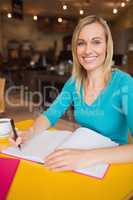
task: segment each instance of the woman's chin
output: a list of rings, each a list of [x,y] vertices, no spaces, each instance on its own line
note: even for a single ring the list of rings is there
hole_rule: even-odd
[[[89,72],[96,70],[98,68],[94,66],[84,66],[84,68],[87,72],[91,71]]]
[[[82,65],[84,69],[88,72],[97,71],[98,69],[98,71],[102,69],[102,65],[99,65],[90,64],[86,65]]]

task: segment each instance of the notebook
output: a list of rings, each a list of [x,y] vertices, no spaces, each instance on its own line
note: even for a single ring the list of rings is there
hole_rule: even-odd
[[[18,159],[6,158],[0,158],[0,200],[6,200],[6,197],[9,189],[11,185],[12,181],[17,169],[19,162],[19,160]]]
[[[10,147],[3,151],[3,153],[9,154],[17,157],[34,161],[41,163],[44,163],[46,157],[56,149],[63,148],[71,148],[84,149],[88,149],[104,147],[109,147],[118,146],[118,144],[112,141],[108,138],[94,131],[87,128],[81,127],[74,131],[73,133],[68,131],[44,131],[43,133],[39,134],[36,135],[29,140],[23,145],[22,150],[20,150],[16,147]],[[96,163],[96,164],[89,166],[90,167],[75,170],[76,172],[95,177],[99,178],[103,178],[109,166],[107,163]]]

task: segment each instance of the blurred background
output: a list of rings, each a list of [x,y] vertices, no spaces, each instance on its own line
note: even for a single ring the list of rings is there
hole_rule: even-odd
[[[27,118],[35,116],[40,112],[48,107],[56,97],[66,81],[70,76],[72,69],[72,63],[71,42],[73,31],[79,19],[91,14],[95,14],[104,18],[110,26],[114,42],[114,50],[113,61],[116,66],[132,75],[133,75],[133,0],[36,0],[0,0],[0,77],[6,80],[3,92],[6,96],[5,105],[3,109],[3,113],[7,112],[15,116],[15,113],[20,112],[21,107],[25,107],[26,109],[25,113],[30,113],[26,116]],[[72,120],[71,108],[65,118]],[[20,120],[20,115],[17,115],[16,119]],[[9,92],[8,93],[10,87],[15,87]],[[19,101],[23,99],[23,103]],[[12,111],[15,107],[16,111]],[[23,112],[21,109],[21,115]]]

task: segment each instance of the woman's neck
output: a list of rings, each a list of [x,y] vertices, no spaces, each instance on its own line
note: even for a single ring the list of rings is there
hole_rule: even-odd
[[[105,77],[103,69],[97,69],[97,70],[89,72],[87,72],[87,76],[86,83],[90,88],[105,87],[105,83],[106,85],[105,81]]]

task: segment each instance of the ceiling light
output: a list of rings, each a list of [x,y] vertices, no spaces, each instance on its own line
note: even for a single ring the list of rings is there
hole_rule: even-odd
[[[35,14],[33,17],[34,22],[35,20],[36,22],[38,18]]]
[[[126,2],[129,2],[131,0],[126,0]]]
[[[62,18],[58,18],[58,22],[60,23],[64,20]]]
[[[125,2],[121,2],[121,7],[125,7],[126,6]]]
[[[12,14],[10,13],[8,13],[7,16],[8,18],[12,18]]]
[[[81,9],[79,12],[80,15],[83,15],[84,14],[84,10]]]
[[[117,14],[118,11],[115,7],[113,10],[113,14]]]
[[[67,10],[67,5],[65,3],[63,6],[63,10]]]

